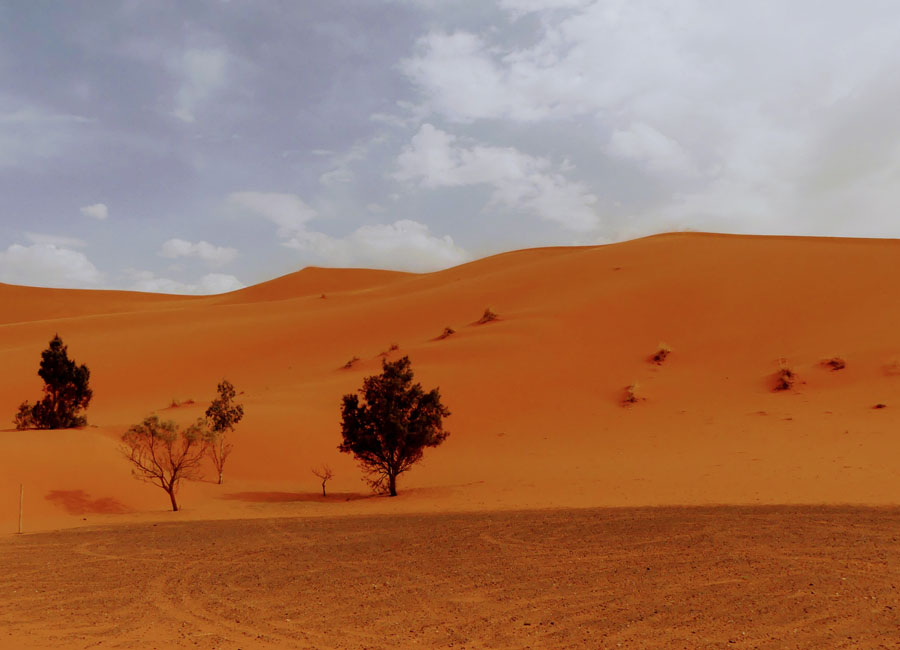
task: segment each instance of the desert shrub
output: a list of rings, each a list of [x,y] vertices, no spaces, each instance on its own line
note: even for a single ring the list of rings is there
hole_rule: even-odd
[[[362,404],[357,394],[344,395],[342,403],[342,441],[338,451],[353,454],[368,475],[369,482],[375,491],[386,491],[392,496],[396,496],[396,478],[421,459],[425,448],[439,446],[449,434],[443,428],[443,419],[451,414],[441,402],[438,388],[426,393],[418,383],[413,384],[413,373],[409,358],[405,356],[394,362],[382,361],[382,374],[365,378],[359,393],[363,399]]]
[[[17,430],[24,430],[36,427],[35,426],[33,415],[33,406],[28,401],[24,401],[19,405],[17,413],[14,419],[14,423]]]
[[[841,370],[846,367],[846,363],[844,359],[839,357],[834,357],[821,361],[822,365],[828,368],[833,371]]]
[[[489,308],[486,308],[481,318],[477,321],[479,325],[494,321],[499,319],[499,316]]]
[[[774,384],[773,389],[775,392],[789,390],[793,387],[797,380],[797,375],[795,371],[783,361],[781,361],[774,377]]]
[[[132,472],[135,477],[160,487],[169,495],[173,512],[179,509],[176,497],[181,480],[200,478],[199,468],[206,451],[205,425],[202,419],[182,430],[173,421],[161,421],[157,415],[150,415],[142,423],[129,428],[122,437],[124,457],[132,464]]]
[[[443,340],[456,333],[454,329],[448,326],[446,326],[441,334],[436,338],[439,340]]]
[[[635,382],[625,387],[622,402],[623,405],[631,405],[637,403],[641,399],[639,396],[639,384]]]
[[[650,361],[658,365],[662,365],[672,351],[671,347],[664,343],[660,343],[656,352],[650,357]]]
[[[328,464],[324,464],[319,467],[311,469],[312,473],[321,480],[321,484],[323,497],[326,497],[326,484],[334,475],[332,470]]]
[[[343,368],[345,369],[349,369],[353,367],[356,363],[360,361],[359,357],[358,356],[354,356],[344,364]]]
[[[86,365],[78,365],[68,358],[67,348],[57,334],[50,342],[48,348],[42,352],[38,374],[44,381],[44,397],[32,406],[26,401],[21,404],[15,419],[16,427],[47,429],[60,429],[85,426],[87,422],[85,417],[79,413],[86,409],[92,398],[92,391],[89,386],[90,372]],[[22,411],[27,404],[31,410],[30,417]]]
[[[874,404],[873,409],[881,409],[886,408],[887,405],[883,403],[879,403],[875,405]]]
[[[228,433],[233,432],[236,424],[240,422],[244,415],[243,406],[234,402],[236,394],[234,387],[228,380],[224,380],[217,385],[218,397],[212,401],[205,413],[208,427],[205,433],[206,450],[216,468],[218,475],[218,484],[224,484],[223,473],[225,463],[232,450],[233,446],[227,438]]]

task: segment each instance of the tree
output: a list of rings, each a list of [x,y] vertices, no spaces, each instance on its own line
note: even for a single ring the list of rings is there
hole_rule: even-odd
[[[79,366],[68,358],[67,348],[57,334],[50,342],[48,349],[43,351],[38,375],[44,380],[44,396],[40,401],[33,405],[26,401],[21,404],[15,419],[16,427],[22,429],[33,427],[41,429],[59,429],[85,426],[87,422],[85,417],[79,414],[82,410],[86,409],[92,397],[92,391],[89,387],[90,372],[87,366],[83,364]]]
[[[179,510],[176,497],[181,480],[200,478],[199,467],[206,451],[205,424],[200,418],[191,426],[181,429],[172,421],[161,421],[157,415],[150,415],[142,423],[131,427],[121,436],[125,446],[123,452],[133,466],[132,472],[135,477],[160,487],[169,495],[173,512]]]
[[[405,356],[393,362],[382,361],[383,370],[381,374],[365,378],[359,392],[365,402],[361,404],[357,395],[350,394],[343,396],[342,411],[342,427],[343,443],[337,448],[344,453],[352,453],[369,475],[369,481],[375,491],[386,491],[392,496],[396,496],[396,480],[398,475],[408,470],[423,457],[424,448],[440,445],[450,434],[443,430],[443,419],[451,413],[441,402],[438,388],[425,393],[419,383],[413,384],[413,374],[409,358]]]
[[[211,403],[205,414],[209,425],[207,436],[207,451],[215,466],[218,473],[218,484],[224,484],[223,472],[225,463],[233,448],[232,444],[227,439],[228,432],[233,432],[235,425],[244,417],[243,405],[233,403],[236,393],[234,386],[226,379],[217,385],[218,397]]]
[[[326,484],[333,476],[333,472],[329,465],[324,464],[320,467],[311,469],[312,473],[322,481],[321,482],[323,497],[326,497]]]

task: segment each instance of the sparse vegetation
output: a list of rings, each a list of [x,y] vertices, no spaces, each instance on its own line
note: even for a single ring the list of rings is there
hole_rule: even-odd
[[[485,324],[499,319],[499,316],[489,308],[486,308],[481,318],[476,322],[479,324]]]
[[[240,422],[244,415],[243,406],[234,402],[236,394],[234,387],[228,380],[224,380],[217,385],[218,397],[212,401],[205,414],[207,419],[208,427],[206,434],[207,451],[218,473],[218,484],[224,484],[223,472],[225,463],[233,448],[232,444],[227,438],[228,433],[233,432],[236,424]]]
[[[778,369],[775,374],[774,380],[775,380],[773,390],[777,392],[789,390],[794,386],[797,380],[797,375],[793,368],[787,365],[785,360],[780,360]]]
[[[44,381],[44,397],[32,406],[27,400],[20,405],[14,421],[17,429],[37,428],[42,429],[61,429],[85,426],[87,422],[85,417],[79,414],[89,405],[93,393],[89,386],[90,372],[87,366],[83,364],[79,366],[68,358],[67,348],[57,334],[50,342],[48,348],[43,351],[38,374]]]
[[[324,464],[319,467],[311,470],[313,474],[321,480],[322,493],[323,497],[326,497],[326,484],[333,476],[333,472],[329,465]]]
[[[446,326],[441,334],[442,335],[437,336],[438,340],[443,340],[456,333],[456,332],[452,327]]]
[[[409,358],[405,356],[394,362],[382,361],[382,374],[366,377],[359,392],[365,400],[361,403],[357,394],[344,395],[342,405],[342,441],[338,451],[353,454],[368,475],[368,481],[374,490],[396,496],[396,478],[421,459],[425,448],[438,446],[450,435],[443,428],[443,419],[451,413],[441,402],[437,387],[426,394],[419,383],[413,384],[413,373]]]
[[[846,363],[844,359],[839,357],[835,357],[821,361],[822,365],[828,368],[833,371],[843,370],[846,366]]]
[[[886,408],[887,405],[883,403],[878,403],[872,407],[874,408],[872,409],[881,409]]]
[[[635,382],[625,387],[622,400],[622,404],[626,406],[632,405],[636,403],[641,399],[639,395],[639,386],[638,382]]]
[[[172,421],[161,421],[157,415],[150,415],[142,423],[129,428],[122,437],[124,445],[123,453],[133,466],[132,472],[135,477],[160,487],[169,495],[173,512],[179,510],[176,495],[182,480],[200,478],[199,468],[206,451],[206,433],[203,419],[198,419],[196,423],[186,428],[182,429]]]
[[[354,356],[344,364],[343,368],[346,369],[350,369],[356,365],[360,360],[359,356]]]
[[[660,343],[657,350],[650,358],[651,362],[657,365],[662,365],[665,361],[672,351],[671,347],[664,343]]]

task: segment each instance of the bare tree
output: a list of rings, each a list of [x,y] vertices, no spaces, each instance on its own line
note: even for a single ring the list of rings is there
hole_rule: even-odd
[[[173,511],[179,511],[176,496],[181,480],[200,478],[199,468],[206,451],[206,428],[202,419],[182,430],[172,421],[161,421],[157,415],[150,415],[142,423],[129,428],[122,437],[124,445],[123,453],[133,466],[132,472],[135,477],[160,487],[169,495]]]
[[[329,465],[324,464],[320,467],[311,469],[312,473],[321,480],[323,497],[326,497],[326,484],[333,476],[333,472]]]
[[[244,417],[243,405],[234,403],[236,392],[234,386],[227,380],[223,380],[217,387],[218,396],[210,405],[206,412],[209,428],[206,433],[207,451],[213,462],[218,473],[218,484],[222,485],[224,481],[223,472],[225,463],[233,448],[232,444],[227,439],[227,434],[234,431],[234,426]]]

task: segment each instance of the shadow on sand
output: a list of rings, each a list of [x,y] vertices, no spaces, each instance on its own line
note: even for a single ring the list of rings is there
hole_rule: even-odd
[[[132,510],[112,497],[93,498],[83,490],[51,490],[45,497],[45,499],[64,509],[67,513],[75,515],[94,514],[126,514]]]

